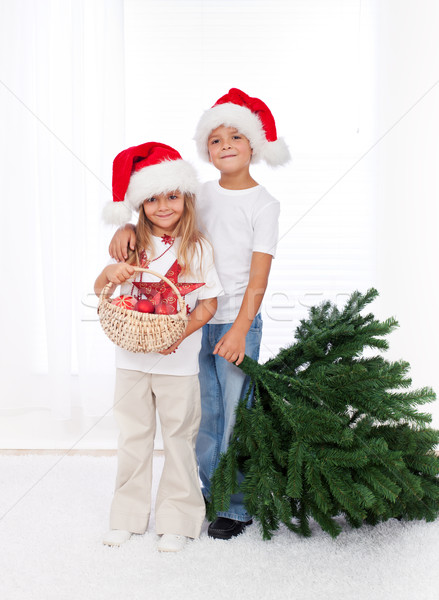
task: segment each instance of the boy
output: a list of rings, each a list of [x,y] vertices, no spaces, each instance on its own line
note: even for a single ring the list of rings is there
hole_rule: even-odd
[[[204,183],[198,197],[197,208],[201,229],[213,244],[216,268],[226,295],[219,298],[216,316],[203,328],[202,347],[199,357],[200,369],[199,375],[202,403],[202,418],[196,446],[204,497],[209,500],[211,478],[219,462],[220,454],[226,451],[233,431],[236,406],[248,388],[249,380],[238,367],[246,354],[257,361],[262,334],[262,322],[259,310],[265,292],[278,235],[279,202],[251,177],[250,163],[263,159],[272,166],[284,164],[291,158],[283,140],[277,138],[274,118],[266,105],[261,101],[233,88],[204,113],[197,127],[195,138],[200,156],[214,165],[220,172],[220,180]],[[208,536],[220,539],[229,539],[242,533],[252,521],[244,506],[242,494],[235,494],[231,499],[229,511],[218,514],[217,519],[209,525]],[[128,241],[133,248],[135,242],[134,229],[130,226],[116,233],[110,245],[110,255],[119,260],[126,259]]]

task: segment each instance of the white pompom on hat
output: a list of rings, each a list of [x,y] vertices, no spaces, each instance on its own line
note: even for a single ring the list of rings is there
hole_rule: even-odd
[[[144,201],[152,196],[177,190],[183,193],[196,194],[198,190],[198,179],[194,168],[188,162],[184,161],[179,153],[171,147],[157,142],[150,142],[126,149],[119,153],[113,161],[113,179],[112,183],[113,195],[113,201],[104,206],[103,217],[108,224],[122,225],[131,219],[132,211],[138,211]]]
[[[227,94],[223,96],[209,109],[204,112],[197,126],[194,138],[196,142],[199,155],[204,160],[209,161],[208,140],[210,133],[219,126],[234,127],[248,139],[253,150],[252,163],[263,159],[271,166],[281,166],[290,160],[290,153],[284,139],[277,137],[276,127],[274,117],[266,104],[257,98],[253,98],[236,88],[231,88]]]

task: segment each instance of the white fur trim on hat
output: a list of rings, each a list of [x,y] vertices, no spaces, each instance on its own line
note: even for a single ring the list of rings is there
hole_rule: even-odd
[[[211,132],[219,126],[234,127],[247,138],[253,151],[252,158],[253,163],[257,162],[262,159],[272,166],[284,164],[290,160],[290,154],[287,146],[282,138],[272,142],[268,142],[261,121],[256,114],[247,108],[233,103],[224,103],[215,106],[204,112],[198,124],[194,138],[196,142],[199,156],[209,163],[208,139]]]
[[[275,141],[271,142],[266,142],[264,146],[262,156],[268,165],[273,166],[279,166],[284,164],[290,161],[291,157],[287,144],[283,138],[279,138]]]
[[[127,204],[126,202],[118,201],[119,202],[111,201],[106,204],[103,209],[102,216],[104,221],[108,224],[120,226],[130,221],[132,214],[131,208]]]
[[[125,203],[133,210],[138,211],[144,200],[152,197],[152,196],[177,190],[183,193],[196,194],[198,190],[198,179],[194,168],[190,164],[183,160],[166,160],[155,165],[147,166],[131,175],[130,182],[125,197]]]

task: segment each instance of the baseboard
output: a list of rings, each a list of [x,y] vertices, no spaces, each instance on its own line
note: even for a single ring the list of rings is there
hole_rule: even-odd
[[[118,450],[108,449],[104,449],[100,450],[96,449],[74,449],[70,450],[62,449],[0,449],[0,455],[18,456],[27,455],[36,455],[73,456],[83,456],[106,457],[116,456]],[[153,451],[155,456],[162,456],[165,451],[157,449]]]

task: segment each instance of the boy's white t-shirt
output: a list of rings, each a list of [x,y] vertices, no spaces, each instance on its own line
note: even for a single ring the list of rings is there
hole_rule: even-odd
[[[201,328],[183,340],[175,353],[166,356],[158,353],[133,353],[116,346],[116,367],[121,369],[136,370],[147,373],[184,376],[189,375],[195,375],[199,373],[198,356],[201,345]],[[179,274],[178,282],[204,283],[204,285],[183,297],[191,313],[196,306],[197,300],[213,298],[223,294],[222,287],[214,265],[212,247],[207,243],[202,242],[202,257],[198,248],[191,266],[192,274],[185,275]],[[154,256],[159,258],[150,263],[150,269],[165,275],[176,260],[180,238],[176,239],[172,248],[159,237],[154,237]],[[135,279],[124,283],[120,288],[119,294],[133,295],[138,293],[137,288],[133,287],[132,281],[140,281],[139,273]],[[158,278],[143,272],[142,281],[160,282]]]
[[[266,189],[260,185],[242,190],[229,190],[221,187],[218,181],[211,181],[204,184],[197,198],[197,211],[201,229],[213,246],[215,264],[225,295],[219,298],[217,312],[209,323],[229,323],[236,320],[249,280],[252,252],[270,253],[274,258],[278,239],[280,203],[268,193]]]

